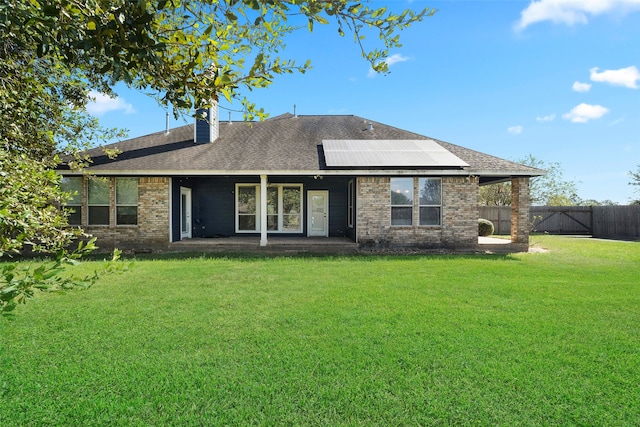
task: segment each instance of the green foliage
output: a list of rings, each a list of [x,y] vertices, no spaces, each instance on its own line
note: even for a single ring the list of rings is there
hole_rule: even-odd
[[[0,54],[3,59],[0,63],[0,115],[4,118],[0,123],[0,149],[13,154],[26,154],[30,159],[47,162],[48,167],[55,167],[57,163],[56,154],[69,153],[76,153],[93,145],[124,135],[119,130],[102,128],[96,119],[86,113],[87,93],[89,89],[83,70],[70,68],[68,64],[54,57],[39,57],[34,51],[36,47],[25,39],[29,33],[29,29],[19,30],[7,21],[14,18],[13,13],[21,8],[11,9],[11,5],[4,3],[0,8]]]
[[[493,235],[494,231],[494,225],[490,220],[484,219],[478,219],[478,235],[484,237]]]
[[[519,160],[520,163],[546,171],[546,175],[532,178],[530,186],[531,202],[534,205],[563,206],[569,206],[578,205],[581,200],[577,193],[577,187],[575,182],[564,179],[561,163],[557,162],[548,163],[531,155]]]
[[[39,291],[55,292],[69,290],[77,288],[85,289],[91,287],[102,275],[125,271],[128,267],[118,261],[122,252],[115,250],[110,260],[104,262],[102,268],[96,270],[91,273],[80,276],[64,275],[65,267],[71,265],[77,265],[81,257],[95,250],[95,239],[91,239],[86,244],[81,241],[72,253],[60,249],[52,260],[39,262],[5,262],[0,264],[0,316],[11,316],[14,309],[20,304],[24,304]]]
[[[617,202],[607,199],[599,201],[594,199],[588,199],[584,200],[581,200],[580,203],[581,206],[615,206],[619,205]]]
[[[503,182],[505,183],[500,183],[481,186],[479,190],[479,204],[482,206],[511,206],[511,182]]]
[[[640,165],[638,165],[637,170],[638,171],[634,172],[630,171],[629,174],[631,180],[629,184],[631,185],[640,186]]]
[[[631,171],[628,173],[631,179],[631,180],[628,185],[636,186],[635,192],[639,197],[640,195],[640,165],[638,165],[637,170],[636,172]],[[640,199],[634,201],[632,200],[631,204],[640,204]]]
[[[232,258],[209,256],[158,260],[140,259],[128,274],[105,277],[88,292],[75,293],[71,299],[48,293],[16,313],[13,322],[0,322],[0,367],[11,367],[0,374],[0,400],[8,410],[0,411],[0,426],[67,425],[211,425],[414,426],[453,425],[504,426],[577,425],[617,426],[636,425],[640,415],[640,286],[640,244],[553,236],[536,236],[536,241],[551,252],[508,255]],[[71,269],[77,275],[96,268],[89,261]]]
[[[264,117],[264,113],[241,95],[242,90],[269,86],[277,75],[296,72],[305,72],[311,67],[309,62],[299,65],[293,60],[281,57],[285,36],[305,28],[312,32],[314,24],[335,24],[340,34],[351,31],[364,59],[377,71],[388,72],[386,60],[390,49],[401,46],[398,32],[436,12],[432,9],[395,13],[385,7],[371,8],[365,3],[351,3],[345,0],[327,2],[288,0],[236,0],[232,1],[202,0],[173,1],[161,0],[134,1],[56,0],[45,3],[8,0],[0,8],[0,34],[7,36],[13,50],[27,52],[38,61],[50,61],[55,68],[62,64],[75,76],[74,83],[84,82],[104,93],[111,93],[110,88],[115,82],[123,82],[130,86],[156,94],[158,100],[165,105],[172,105],[176,112],[189,112],[195,107],[205,106],[222,96],[229,100],[241,98],[249,117]],[[365,46],[370,36],[376,36],[381,48]]]
[[[70,245],[74,239],[83,236],[81,230],[67,227],[66,214],[60,207],[68,197],[58,186],[60,177],[50,168],[55,161],[38,160],[24,153],[8,152],[0,147],[0,255],[18,253],[26,247],[35,252],[56,252]]]
[[[545,175],[534,177],[530,179],[530,200],[532,205],[563,206],[572,206],[580,204],[581,200],[577,193],[577,187],[575,182],[564,179],[561,165],[558,161],[549,163],[530,155],[522,159],[515,161],[525,165],[547,171]],[[479,204],[490,206],[511,206],[511,182],[505,183],[493,184],[480,187],[480,191]]]
[[[52,260],[37,264],[13,262],[0,264],[0,315],[8,315],[20,304],[24,304],[39,291],[56,291],[92,285],[101,275],[123,270],[124,266],[118,262],[119,252],[115,251],[112,260],[101,269],[83,277],[64,276],[64,271],[67,266],[77,263],[79,258],[95,250],[95,239],[90,239],[85,245],[81,239],[76,249],[70,252],[67,250],[77,238],[89,239],[79,228],[68,226],[66,213],[61,207],[70,196],[62,191],[59,186],[60,176],[51,169],[52,161],[31,159],[24,153],[10,153],[0,147],[0,258],[9,259],[13,256],[27,252],[34,254],[54,254]]]

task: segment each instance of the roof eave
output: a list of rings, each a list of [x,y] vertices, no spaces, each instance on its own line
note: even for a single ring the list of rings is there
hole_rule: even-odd
[[[413,175],[428,176],[479,176],[502,177],[506,178],[515,176],[524,177],[542,176],[544,174],[528,171],[506,170],[502,171],[488,170],[438,169],[384,169],[316,170],[171,170],[165,169],[131,170],[103,169],[89,167],[87,171],[57,171],[63,175],[81,175],[87,172],[97,175],[110,176],[235,176],[258,175],[270,175],[293,176],[299,175],[308,176],[365,176]]]

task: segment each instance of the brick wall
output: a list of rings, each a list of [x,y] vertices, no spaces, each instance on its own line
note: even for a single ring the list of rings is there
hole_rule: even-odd
[[[452,242],[453,246],[458,247],[475,247],[478,243],[478,228],[479,210],[478,206],[479,186],[479,182],[477,177],[444,177],[443,182],[443,239],[444,243]]]
[[[418,178],[414,178],[414,187],[413,226],[391,226],[390,190],[390,177],[359,177],[357,181],[356,220],[357,242],[364,247],[404,247],[461,249],[476,248],[478,241],[477,227],[478,213],[478,179],[474,177],[442,177],[442,218],[440,226],[418,226],[419,211]]]
[[[512,178],[511,222],[511,239],[512,243],[519,244],[528,247],[529,243],[529,236],[530,220],[529,216],[530,202],[530,180],[525,176],[520,178]]]
[[[146,249],[155,250],[168,248],[169,238],[169,208],[170,204],[169,193],[169,178],[163,177],[140,177],[138,181],[138,218],[137,225],[116,225],[115,212],[115,179],[110,177],[110,226],[87,226],[87,198],[83,196],[82,222],[84,230],[97,238],[97,245],[102,249],[110,249],[116,247],[122,249]],[[85,179],[84,194],[86,195],[87,184]]]

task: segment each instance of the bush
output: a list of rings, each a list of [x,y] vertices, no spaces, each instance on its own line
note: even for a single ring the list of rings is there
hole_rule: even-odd
[[[491,236],[494,232],[494,226],[492,222],[488,220],[484,219],[479,219],[478,222],[478,235],[481,236]]]

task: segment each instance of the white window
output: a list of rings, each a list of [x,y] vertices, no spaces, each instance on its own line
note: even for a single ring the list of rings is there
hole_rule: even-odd
[[[270,231],[285,232],[302,232],[302,185],[278,184],[280,185],[269,185],[267,191],[267,229]]]
[[[441,178],[419,178],[419,225],[434,226],[441,225]]]
[[[391,178],[390,182],[391,198],[391,225],[396,226],[410,226],[414,224],[413,217],[415,212],[417,212],[418,218],[417,225],[422,226],[441,226],[442,198],[442,183],[441,178]],[[417,211],[414,211],[414,185],[418,186],[417,193],[418,197],[417,204]]]
[[[254,184],[247,185],[243,184],[236,184],[236,232],[252,232],[259,231],[259,191],[260,187]]]
[[[271,232],[290,233],[302,232],[302,184],[272,184],[267,187],[267,230]],[[236,232],[255,232],[260,231],[260,186],[256,184],[236,184]]]
[[[60,182],[62,191],[70,195],[70,199],[67,200],[65,204],[68,214],[68,225],[81,225],[82,213],[82,177],[63,177]]]
[[[413,205],[413,182],[413,178],[391,178],[391,193],[390,197],[391,203],[391,225],[396,226],[411,226],[413,223],[412,219]]]
[[[110,190],[109,179],[105,178],[91,177],[88,181],[88,225],[109,225]]]
[[[137,225],[138,221],[138,178],[115,178],[116,196],[116,225]]]

